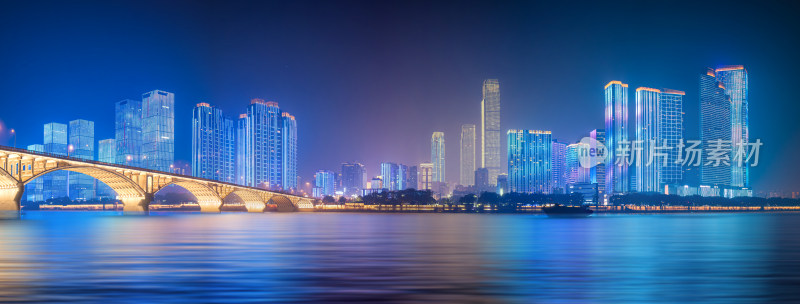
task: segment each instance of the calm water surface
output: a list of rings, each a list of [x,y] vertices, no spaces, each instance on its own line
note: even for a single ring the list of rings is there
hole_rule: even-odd
[[[419,302],[423,301],[462,302],[559,303],[686,302],[750,303],[755,302],[800,302],[800,214],[712,214],[599,216],[586,219],[552,219],[535,215],[297,213],[245,214],[156,213],[145,217],[120,216],[117,212],[34,212],[25,212],[22,220],[0,221],[0,302],[104,302],[108,303],[201,302],[349,302],[356,301]]]

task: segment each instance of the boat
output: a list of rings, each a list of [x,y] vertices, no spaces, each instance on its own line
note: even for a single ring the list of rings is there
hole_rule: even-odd
[[[542,211],[550,217],[565,218],[581,218],[590,216],[593,212],[593,211],[583,206],[565,206],[560,204],[556,204],[551,206],[542,207]]]

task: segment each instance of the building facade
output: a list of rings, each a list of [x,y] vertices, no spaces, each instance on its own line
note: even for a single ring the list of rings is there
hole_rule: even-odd
[[[248,186],[277,190],[291,190],[297,188],[297,126],[295,117],[282,111],[277,102],[266,102],[262,99],[253,99],[247,109],[247,113],[240,115],[237,125],[237,149],[236,156],[237,164],[236,175],[237,183]]]
[[[68,149],[68,128],[67,124],[53,123],[44,124],[44,137],[43,142],[44,152],[62,156],[67,156],[69,152]],[[44,176],[40,177],[43,181],[43,198],[44,200],[68,197],[68,192],[69,188],[68,181],[68,172],[64,171],[58,171],[49,173]]]
[[[212,106],[207,103],[198,103],[192,112],[192,175],[196,177],[231,183],[235,183],[235,130],[233,121],[225,117],[220,109]]]
[[[43,195],[44,187],[44,182],[45,176],[43,176],[30,181],[25,187],[25,200],[31,202],[44,202],[44,193]],[[27,150],[35,152],[45,152],[44,145],[40,144],[36,144],[27,146]]]
[[[141,101],[125,99],[115,104],[115,135],[116,155],[115,163],[117,164],[137,167],[141,165],[142,131],[142,105]]]
[[[730,142],[732,133],[731,124],[731,102],[730,98],[726,93],[724,85],[716,77],[716,72],[712,69],[707,69],[705,74],[700,75],[700,134],[703,151],[711,151],[713,143],[718,141],[725,142]],[[723,164],[716,166],[709,162],[703,161],[700,173],[701,184],[706,185],[716,185],[723,186],[730,185],[732,180],[732,168]]]
[[[626,162],[622,157],[618,157],[617,152],[619,145],[627,143],[630,144],[628,137],[628,85],[618,81],[611,81],[606,85],[604,90],[605,100],[605,120],[606,142],[607,150],[610,156],[605,165],[605,188],[608,195],[625,193],[629,192],[629,185],[628,166]]]
[[[140,163],[143,168],[160,171],[169,172],[170,166],[174,164],[174,94],[169,92],[158,90],[147,92],[142,95],[142,134],[141,157]]]
[[[554,193],[565,193],[566,189],[566,171],[567,144],[553,140],[551,149],[552,153],[551,164],[552,185]]]
[[[715,70],[717,80],[723,85],[724,90],[730,101],[730,113],[731,137],[732,159],[741,144],[748,143],[749,137],[749,104],[748,95],[749,89],[748,74],[744,67],[740,65],[726,66],[720,67]],[[750,187],[749,178],[749,166],[745,165],[740,166],[738,162],[732,162],[730,167],[731,173],[731,177],[730,186],[737,187]]]
[[[416,188],[419,190],[433,190],[433,163],[421,163],[419,166],[418,187]]]
[[[349,196],[357,195],[361,193],[361,190],[365,189],[366,177],[366,173],[365,168],[362,164],[358,163],[343,163],[341,168],[342,182],[343,191],[344,195]]]
[[[475,161],[475,151],[476,153],[475,144],[476,126],[473,124],[465,124],[461,126],[460,153],[460,184],[466,186],[474,185],[474,172],[476,168]]]
[[[483,84],[483,98],[481,104],[481,167],[489,169],[489,180],[491,185],[495,185],[497,176],[501,173],[501,153],[500,106],[500,94],[499,81],[496,79],[486,79]]]
[[[507,134],[508,136],[508,169],[509,189],[511,192],[524,193],[551,193],[552,187],[551,163],[552,153],[552,140],[550,131],[530,130],[509,130]]]
[[[446,182],[446,163],[445,158],[446,154],[445,147],[445,141],[443,132],[433,132],[431,140],[431,162],[433,165],[432,182],[439,182],[443,183]]]
[[[116,146],[115,139],[106,139],[98,141],[97,147],[98,153],[97,161],[113,164],[116,162]],[[97,197],[101,199],[116,199],[116,192],[107,185],[97,180],[96,185],[97,183],[96,193]]]
[[[312,191],[314,197],[321,198],[325,196],[331,196],[335,195],[335,176],[334,172],[326,170],[318,170],[315,175],[315,186]]]
[[[68,153],[70,157],[78,158],[86,160],[94,160],[94,122],[80,119],[69,122],[69,131],[68,135],[69,141],[69,149]],[[68,172],[69,188],[69,196],[72,201],[85,201],[95,199],[96,192],[95,189],[95,178],[84,174],[73,172]]]

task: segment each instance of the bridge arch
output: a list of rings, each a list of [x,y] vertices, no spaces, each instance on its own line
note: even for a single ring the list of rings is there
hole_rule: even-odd
[[[243,202],[248,212],[263,212],[266,207],[266,203],[262,197],[256,192],[244,189],[236,189],[227,195],[223,200],[224,201],[227,199],[237,198]]]
[[[222,199],[216,191],[207,185],[197,182],[185,180],[175,180],[161,188],[152,195],[154,195],[168,186],[173,185],[179,186],[192,194],[197,200],[202,212],[219,212],[222,205]]]
[[[267,203],[268,204],[277,205],[277,212],[290,212],[297,211],[296,207],[288,197],[278,194],[271,196]]]

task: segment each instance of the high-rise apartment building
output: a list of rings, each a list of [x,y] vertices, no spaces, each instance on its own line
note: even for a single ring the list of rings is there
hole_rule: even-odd
[[[141,101],[125,99],[115,104],[115,146],[116,144],[115,161],[116,164],[131,166],[141,166],[142,130],[142,105]]]
[[[585,143],[574,143],[566,146],[565,170],[566,172],[566,184],[571,185],[582,183],[587,183],[591,182],[591,176],[590,169],[580,165],[580,155],[581,151],[586,151],[588,150]]]
[[[444,132],[433,132],[431,140],[431,162],[433,165],[432,182],[438,182],[445,183],[446,181],[445,145]]]
[[[553,140],[551,149],[552,153],[551,164],[552,185],[554,193],[565,193],[566,185],[566,171],[567,144]]]
[[[501,147],[500,112],[500,94],[499,81],[496,79],[486,79],[483,84],[483,98],[481,104],[481,167],[489,170],[489,181],[491,185],[495,185],[497,177],[501,172]]]
[[[69,131],[68,135],[69,141],[69,156],[86,160],[94,160],[94,122],[80,119],[69,122]],[[69,188],[69,196],[71,200],[85,201],[95,199],[95,178],[81,173],[68,172]]]
[[[433,190],[433,163],[420,163],[419,167],[418,190]]]
[[[530,130],[510,130],[507,132],[508,138],[508,167],[509,189],[511,192],[524,193],[551,193],[552,187],[551,165],[552,151],[552,140],[550,131]]]
[[[476,168],[475,161],[475,151],[476,153],[475,144],[476,126],[473,124],[465,124],[461,126],[460,153],[460,184],[466,186],[474,185],[474,172]]]
[[[714,143],[718,141],[725,142],[730,142],[732,134],[731,127],[731,99],[726,93],[724,85],[716,77],[716,72],[712,69],[707,69],[705,74],[700,75],[700,85],[699,89],[700,95],[700,134],[703,151],[710,151]],[[703,161],[700,173],[701,184],[710,186],[715,185],[725,186],[731,184],[732,168],[723,164],[716,166],[710,162]],[[703,156],[705,160],[705,152]]]
[[[319,198],[326,196],[331,196],[335,195],[335,176],[334,172],[326,170],[318,170],[315,175],[315,186],[313,189],[313,196]]]
[[[343,191],[344,195],[349,196],[361,194],[361,190],[365,189],[366,175],[365,167],[359,163],[343,163],[341,168],[342,182]]]
[[[715,71],[716,78],[723,86],[725,93],[730,99],[731,137],[732,159],[741,144],[748,143],[749,137],[749,101],[748,97],[749,85],[747,72],[743,66],[739,65],[718,67]],[[730,186],[737,187],[749,187],[749,166],[745,165],[739,166],[738,162],[734,161],[730,165],[731,175]]]
[[[259,187],[277,190],[285,190],[296,189],[297,167],[297,127],[295,117],[281,110],[277,102],[266,102],[262,99],[253,99],[247,109],[247,113],[240,115],[237,125],[237,167],[236,174],[237,183],[248,186]]]
[[[605,103],[605,120],[606,142],[607,150],[610,156],[607,160],[605,166],[605,188],[608,195],[623,193],[629,192],[629,187],[628,164],[616,154],[618,145],[626,143],[630,144],[628,137],[628,85],[619,81],[611,81],[604,87]]]
[[[153,91],[147,92],[142,95],[142,134],[141,157],[140,163],[143,168],[167,172],[170,172],[170,166],[174,164],[174,119],[175,115],[174,102],[174,93],[157,90]]]
[[[206,103],[198,103],[192,112],[192,175],[196,177],[231,183],[235,182],[235,130],[233,121],[223,115],[221,110]]]

